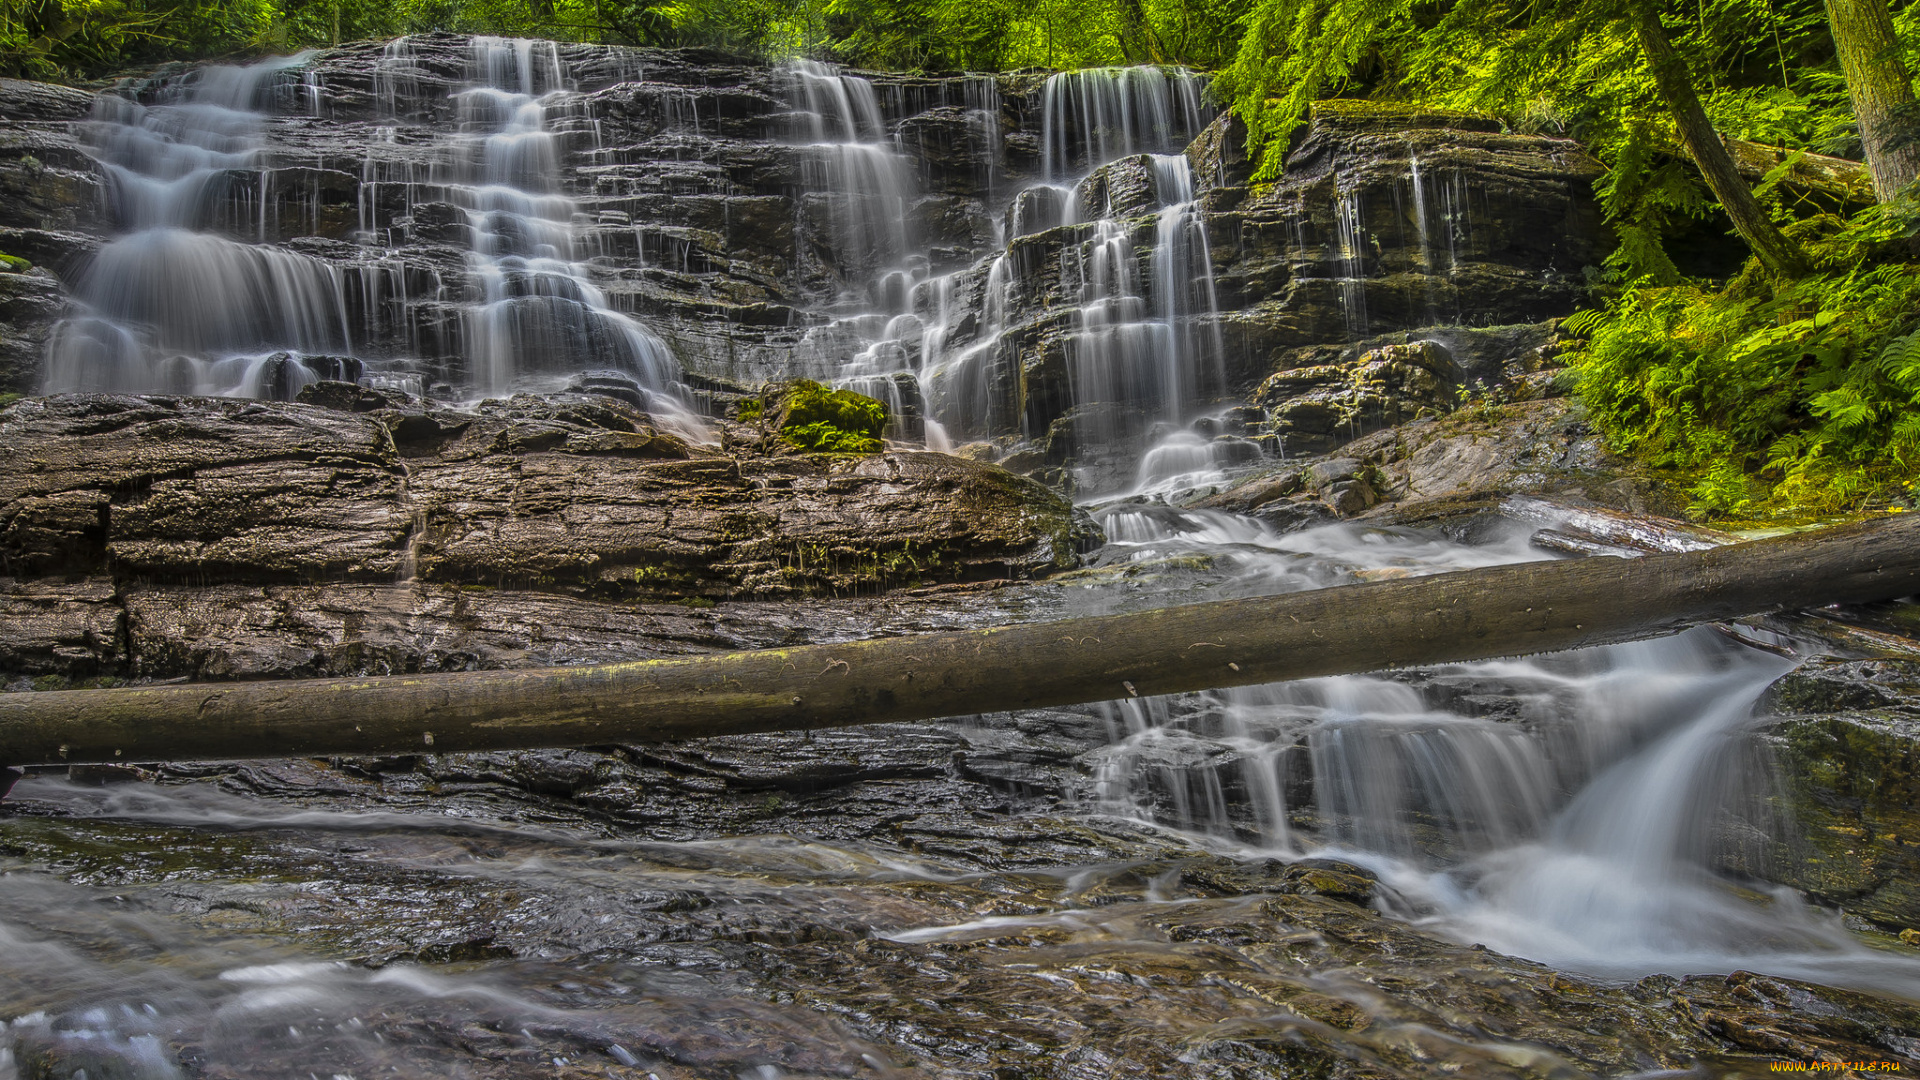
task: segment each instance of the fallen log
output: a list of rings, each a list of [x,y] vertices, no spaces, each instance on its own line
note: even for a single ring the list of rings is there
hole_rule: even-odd
[[[1533,545],[1557,552],[1584,555],[1612,555],[1631,558],[1645,554],[1700,550],[1739,542],[1738,535],[1673,520],[1590,506],[1579,506],[1531,496],[1515,496],[1501,503],[1503,516],[1545,525],[1531,537]],[[1721,630],[1749,645],[1797,658],[1821,654],[1852,659],[1882,658],[1908,660],[1920,659],[1920,646],[1911,637],[1848,621],[1861,617],[1861,609],[1836,606],[1812,610],[1792,610],[1751,616],[1718,625]]]
[[[1806,152],[1797,154],[1787,149],[1744,140],[1724,139],[1742,178],[1757,184],[1783,163],[1792,162],[1781,179],[1782,186],[1824,196],[1841,205],[1871,206],[1877,201],[1867,167],[1862,163],[1848,159]]]
[[[718,735],[807,729],[1043,707],[1561,650],[1654,636],[1698,623],[1826,604],[1881,600],[1920,592],[1920,514],[1685,553],[1530,563],[1257,598],[997,628],[663,660],[539,669],[0,694],[0,764],[15,766],[113,762],[439,752],[668,741]]]

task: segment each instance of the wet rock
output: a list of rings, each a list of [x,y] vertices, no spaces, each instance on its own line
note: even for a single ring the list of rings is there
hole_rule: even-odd
[[[1278,371],[1258,388],[1252,400],[1270,410],[1272,430],[1292,453],[1312,453],[1326,450],[1369,432],[1452,411],[1461,375],[1450,351],[1434,340],[1392,345],[1362,352],[1345,361]]]
[[[1497,406],[1472,406],[1439,418],[1405,423],[1341,445],[1334,460],[1360,462],[1375,502],[1361,512],[1370,520],[1419,522],[1491,511],[1514,494],[1550,496],[1642,515],[1671,516],[1684,510],[1684,503],[1660,483],[1610,455],[1576,403],[1556,398]],[[1271,515],[1315,488],[1303,473],[1315,463],[1294,461],[1242,478],[1234,487],[1196,502],[1196,506]],[[1366,492],[1343,495],[1350,505],[1364,505]]]
[[[1353,517],[1372,507],[1378,499],[1374,489],[1363,479],[1355,479],[1329,485],[1323,495],[1328,506],[1340,517]]]
[[[299,405],[194,399],[82,397],[25,400],[0,413],[0,558],[13,573],[96,573],[108,567],[151,581],[234,583],[389,581],[405,573],[421,581],[530,588],[604,596],[790,594],[1043,573],[1070,567],[1096,534],[1087,518],[1044,488],[993,467],[938,454],[905,452],[859,458],[735,455],[690,447],[624,403],[594,396],[563,400],[525,399],[483,407],[479,413],[351,413]]]
[[[114,673],[122,668],[121,616],[112,581],[102,577],[74,581],[21,581],[0,577],[0,670],[15,675],[75,679]]]
[[[80,89],[48,83],[10,78],[0,79],[0,115],[12,121],[72,121],[85,119],[94,108],[95,94]]]
[[[79,140],[61,125],[9,123],[0,119],[0,226],[27,229],[88,230],[99,227],[94,215],[105,190],[99,170]],[[0,117],[7,117],[4,106],[0,104]],[[6,254],[22,254],[8,248]]]
[[[58,279],[48,272],[36,269],[25,273],[0,272],[0,393],[31,393],[40,383],[46,346],[54,327],[65,312],[66,301]]]
[[[1378,878],[1373,872],[1351,864],[1329,859],[1306,859],[1288,866],[1276,891],[1300,895],[1320,896],[1364,906],[1373,901]]]
[[[1105,164],[1094,171],[1074,192],[1074,197],[1080,207],[1085,207],[1090,217],[1135,218],[1152,214],[1160,207],[1162,195],[1158,190],[1151,157],[1144,155],[1136,155]]]
[[[650,406],[645,391],[631,375],[617,371],[593,371],[575,377],[567,386],[568,392],[592,394],[624,402],[639,409],[645,409]]]
[[[1572,311],[1584,286],[1579,267],[1596,264],[1611,244],[1591,192],[1600,167],[1571,141],[1503,133],[1487,118],[1427,112],[1371,103],[1321,102],[1277,183],[1256,193],[1247,187],[1245,161],[1222,147],[1239,145],[1232,116],[1223,116],[1190,150],[1197,172],[1226,180],[1206,196],[1220,305],[1232,314],[1222,323],[1237,378],[1256,382],[1275,372],[1301,366],[1298,349],[1337,346],[1378,334],[1477,322],[1526,324]],[[1343,214],[1354,236],[1343,246],[1340,222]],[[1435,211],[1443,203],[1449,207],[1444,225]]]
[[[1323,488],[1337,482],[1352,480],[1362,472],[1364,465],[1356,458],[1344,457],[1327,459],[1315,462],[1305,470],[1305,480],[1316,488]]]
[[[394,391],[360,386],[355,383],[338,380],[324,380],[303,386],[293,399],[297,403],[342,411],[359,413],[409,407],[414,403],[409,395]]]
[[[1896,932],[1920,924],[1920,663],[1893,660],[1815,661],[1782,678],[1769,691],[1760,708],[1775,717],[1766,730],[1766,739],[1784,774],[1784,792],[1800,831],[1800,847],[1779,852],[1767,867],[1777,878]]]

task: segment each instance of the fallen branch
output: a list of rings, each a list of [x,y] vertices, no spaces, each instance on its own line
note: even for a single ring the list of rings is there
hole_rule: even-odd
[[[652,742],[1016,710],[1569,649],[1653,636],[1704,622],[1819,605],[1888,599],[1920,591],[1920,515],[1684,553],[1522,564],[1266,597],[1009,627],[677,659],[528,670],[0,694],[0,764],[24,765],[435,752]]]

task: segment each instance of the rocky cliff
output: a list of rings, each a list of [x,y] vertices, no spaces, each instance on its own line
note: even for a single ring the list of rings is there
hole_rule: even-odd
[[[256,326],[258,333],[155,334],[138,379],[42,369],[55,323],[119,303],[106,292],[151,258],[183,260],[180,236],[162,253],[132,252],[128,132],[171,131],[182,102],[214,99],[213,76],[178,70],[119,85],[107,96],[10,83],[0,139],[0,249],[35,262],[34,273],[1,275],[0,387],[191,391],[194,378],[170,353],[294,351],[316,374],[393,377],[449,400],[510,389],[481,340],[500,325],[474,316],[500,305],[499,258],[551,223],[565,229],[581,282],[660,339],[692,383],[753,384],[767,378],[899,372],[956,440],[1030,441],[1041,468],[1137,457],[1156,425],[1253,398],[1230,432],[1313,452],[1402,417],[1448,409],[1465,383],[1491,384],[1547,334],[1473,335],[1467,327],[1537,323],[1570,311],[1607,242],[1590,191],[1599,167],[1571,141],[1506,133],[1481,118],[1332,103],[1319,110],[1278,184],[1251,187],[1239,127],[1229,115],[1208,126],[1193,82],[1152,89],[1175,108],[1161,128],[1115,136],[1115,149],[1187,150],[1190,176],[1175,176],[1166,153],[1126,153],[1084,177],[1058,160],[1108,132],[1062,109],[1067,91],[1036,75],[863,76],[871,108],[811,73],[697,53],[560,45],[523,75],[554,157],[538,178],[469,166],[495,149],[477,94],[474,41],[437,36],[329,50],[224,94],[262,116],[184,217],[199,237],[225,237],[338,328],[287,327],[246,298],[212,297],[226,326]],[[605,328],[589,321],[559,348],[519,349],[510,376],[523,379],[577,370],[580,353],[606,359]],[[1421,373],[1382,381],[1361,357],[1412,332],[1437,343]],[[142,306],[104,313],[137,334],[193,293],[170,283]],[[507,273],[515,334],[540,315]],[[499,202],[501,176],[534,199],[564,200],[549,208]],[[196,238],[195,257],[224,267],[241,255]],[[1145,93],[1121,81],[1085,92]],[[1151,374],[1174,358],[1186,372]],[[253,393],[281,392],[255,376]]]

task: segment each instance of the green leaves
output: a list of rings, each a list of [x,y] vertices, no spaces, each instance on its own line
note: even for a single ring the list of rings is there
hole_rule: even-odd
[[[1215,93],[1233,104],[1249,128],[1249,147],[1259,155],[1256,181],[1270,181],[1279,175],[1290,140],[1315,100],[1351,90],[1390,39],[1409,35],[1412,0],[1257,0],[1244,18],[1244,30],[1234,62],[1216,76]]]
[[[1851,221],[1824,219],[1825,234],[1806,237],[1824,270],[1770,296],[1753,296],[1742,283],[1718,290],[1693,284],[1631,287],[1603,310],[1583,313],[1562,325],[1588,339],[1571,353],[1590,415],[1615,450],[1682,476],[1701,514],[1834,513],[1911,481],[1920,458],[1920,334],[1913,322],[1920,305],[1920,264],[1882,261],[1882,241],[1904,210],[1866,210]]]

